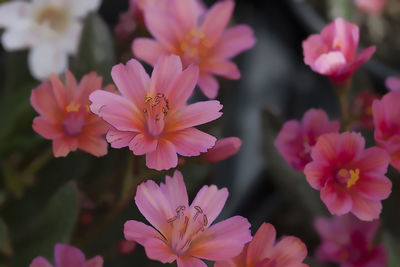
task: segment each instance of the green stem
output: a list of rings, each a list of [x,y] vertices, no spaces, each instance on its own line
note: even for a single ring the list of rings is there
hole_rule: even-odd
[[[341,130],[344,131],[348,130],[351,120],[348,97],[348,94],[350,90],[351,86],[351,79],[349,79],[349,80],[342,84],[333,84],[334,90],[337,94],[340,107],[341,117]]]
[[[31,176],[38,171],[45,165],[53,158],[53,153],[51,148],[50,148],[48,149],[47,149],[32,161],[21,174],[21,177],[23,177],[28,180],[29,180],[33,177]]]

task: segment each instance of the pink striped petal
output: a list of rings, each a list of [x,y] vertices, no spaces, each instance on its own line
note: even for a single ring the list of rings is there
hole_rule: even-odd
[[[150,79],[148,75],[141,64],[135,59],[131,59],[126,65],[120,64],[116,65],[112,68],[111,75],[114,82],[123,96],[127,97],[131,102],[135,103],[135,105],[139,107],[144,104],[145,97],[150,85]]]
[[[85,263],[84,267],[103,267],[104,260],[103,259],[101,256],[96,256],[90,259]]]
[[[196,0],[188,0],[184,1],[180,0],[170,0],[170,6],[173,7],[169,10],[173,13],[170,15],[176,19],[179,26],[181,27],[183,32],[188,32],[193,29],[197,27],[198,12],[199,6],[199,5]]]
[[[360,133],[350,132],[345,132],[341,134],[340,133],[337,143],[336,151],[337,163],[340,166],[345,166],[350,163],[351,164],[355,160],[360,158],[363,154],[365,146],[365,140]]]
[[[138,133],[129,132],[125,132],[119,131],[114,128],[110,128],[108,132],[107,131],[106,139],[111,145],[112,148],[122,148],[128,146],[131,141],[137,134]]]
[[[29,266],[30,267],[54,267],[43,257],[36,257]]]
[[[338,215],[343,215],[349,212],[352,208],[352,199],[350,195],[345,188],[341,185],[336,185],[333,179],[329,179],[321,190],[320,196],[322,200],[326,205],[331,214]]]
[[[328,177],[327,174],[331,173],[330,169],[331,167],[320,162],[319,162],[314,161],[307,164],[304,169],[304,173],[306,177],[307,182],[309,183],[311,187],[317,190],[321,190],[324,186]]]
[[[311,156],[314,161],[320,161],[324,162],[325,161],[328,163],[332,163],[332,165],[336,158],[336,140],[339,134],[337,133],[333,133],[329,134],[325,134],[319,137],[317,142],[314,148],[311,152]]]
[[[269,258],[274,260],[278,263],[277,266],[286,266],[290,267],[301,266],[301,262],[306,258],[307,254],[307,249],[305,245],[299,238],[291,236],[287,236],[282,238],[275,246],[269,255]]]
[[[381,201],[369,200],[354,192],[353,192],[352,196],[351,194],[353,204],[351,212],[361,220],[366,221],[371,221],[375,219],[379,218],[379,213],[380,215],[382,209],[382,205]]]
[[[61,138],[64,134],[62,127],[57,121],[53,121],[52,119],[40,116],[34,118],[32,126],[34,131],[41,135],[43,137],[47,139],[52,139]]]
[[[208,225],[211,225],[213,221],[217,218],[225,204],[229,194],[226,188],[220,190],[214,185],[209,186],[203,186],[197,194],[190,207],[192,209],[197,206],[199,206],[207,217],[208,221]]]
[[[67,105],[69,101],[69,97],[64,86],[60,80],[57,75],[51,73],[50,80],[52,87],[53,93],[55,97],[56,102],[61,109],[65,108]]]
[[[133,150],[134,155],[144,155],[144,154],[152,152],[156,150],[158,142],[157,139],[150,137],[145,134],[141,134],[136,135],[130,142],[129,144],[129,148],[132,152]]]
[[[156,230],[152,227],[145,224],[141,222],[133,220],[130,220],[125,222],[124,227],[124,233],[125,239],[130,241],[134,241],[144,246],[144,245],[149,239],[156,238],[162,238],[162,237],[157,230]]]
[[[91,119],[92,119],[92,121],[87,123],[84,125],[82,130],[81,135],[86,135],[99,136],[105,134],[109,130],[110,126],[109,124],[102,120],[98,117],[93,115],[92,118],[88,118]]]
[[[207,264],[206,264],[201,260],[197,258],[193,257],[186,257],[184,258],[181,257],[177,258],[177,266],[180,267],[207,267]]]
[[[218,61],[214,60],[214,61],[207,62],[204,66],[202,64],[202,70],[211,73],[215,75],[224,77],[226,78],[235,80],[240,79],[241,75],[241,74],[236,64],[230,61]]]
[[[187,209],[189,205],[188,204],[188,197],[186,188],[182,174],[182,173],[176,170],[172,178],[166,175],[166,179],[165,184],[163,183],[160,184],[160,189],[161,191],[169,201],[171,208],[171,210],[176,210],[178,206],[183,206]]]
[[[249,245],[247,252],[247,266],[255,266],[259,262],[266,258],[269,254],[275,242],[276,236],[276,231],[272,224],[263,223],[257,231],[252,241]]]
[[[380,148],[376,147],[372,147],[365,150],[360,160],[357,164],[361,171],[375,174],[380,175],[384,175],[387,171],[388,165],[390,161],[390,157],[386,151]]]
[[[193,256],[210,260],[227,260],[238,255],[242,252],[244,245],[252,240],[250,229],[250,224],[247,219],[240,216],[235,216],[214,225],[209,228],[194,239],[191,245],[189,253]]]
[[[149,259],[161,261],[163,263],[171,263],[176,260],[177,256],[166,244],[164,241],[157,238],[153,238],[147,240],[144,245],[146,254]]]
[[[165,56],[170,53],[158,42],[152,39],[146,38],[135,38],[132,45],[132,50],[134,55],[138,58],[153,66],[156,64],[160,56]]]
[[[159,171],[162,170],[167,170],[171,168],[173,168],[177,166],[178,160],[175,147],[172,143],[166,140],[159,140],[157,148],[155,151],[146,154],[146,166],[149,168],[154,169]]]
[[[74,247],[68,245],[60,244],[56,244],[55,247],[54,251],[55,265],[58,267],[83,267],[85,263],[85,255],[78,249]]]
[[[168,99],[170,106],[176,108],[180,107],[185,104],[193,92],[198,80],[198,66],[191,65],[183,71],[180,75],[171,85],[168,90],[166,94],[166,98]]]
[[[57,105],[53,91],[49,82],[42,82],[37,88],[33,89],[31,94],[30,101],[33,107],[39,114],[48,116],[49,117],[60,117],[62,114],[61,108]]]
[[[181,75],[182,71],[182,65],[180,57],[175,55],[171,55],[165,56],[160,57],[154,68],[151,78],[150,91],[153,96],[157,93],[163,93],[165,94],[169,91],[167,91],[176,79]]]
[[[103,156],[107,154],[108,144],[104,138],[100,136],[82,135],[77,139],[79,139],[79,143],[78,147],[84,151],[93,155],[99,157]]]
[[[212,148],[215,144],[216,138],[208,134],[194,128],[186,128],[188,129],[181,130],[177,132],[173,132],[170,136],[166,137],[175,147],[176,151],[179,155],[186,156],[198,156],[202,152],[207,152],[208,149]]]
[[[365,174],[361,174],[361,179],[354,185],[354,189],[363,197],[372,200],[382,200],[388,198],[391,192],[392,184],[390,180],[386,177],[382,175],[380,176],[369,175]]]
[[[176,131],[188,128],[206,123],[214,120],[220,117],[222,114],[221,110],[222,106],[219,101],[213,100],[211,101],[207,101],[197,102],[193,104],[189,105],[185,107],[173,114],[171,116],[167,122],[166,128],[168,129],[168,132]]]
[[[71,151],[75,151],[78,147],[78,140],[75,138],[64,136],[64,137],[56,139],[53,140],[53,146],[52,144],[53,153],[55,157],[65,157]]]

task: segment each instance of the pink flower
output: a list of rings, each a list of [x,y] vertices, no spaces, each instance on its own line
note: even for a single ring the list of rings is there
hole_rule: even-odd
[[[55,74],[51,75],[50,81],[44,82],[32,91],[30,100],[33,107],[40,115],[34,119],[32,127],[39,134],[45,138],[53,140],[53,152],[55,157],[66,156],[70,151],[74,151],[78,148],[96,156],[102,156],[107,154],[107,143],[102,136],[107,132],[109,126],[98,117],[90,112],[89,107],[89,94],[97,90],[102,88],[102,78],[93,72],[84,76],[78,85],[72,72],[66,71],[66,84],[64,85]]]
[[[140,18],[138,8],[134,1],[130,1],[130,5],[128,10],[127,11],[120,14],[118,24],[115,26],[114,31],[117,37],[122,40],[128,40],[136,29],[138,22],[138,18]]]
[[[322,30],[321,34],[314,34],[310,36],[303,43],[304,62],[311,67],[312,70],[320,74],[328,76],[334,83],[343,83],[347,81],[359,67],[369,60],[376,50],[375,45],[363,50],[360,54],[356,54],[359,41],[359,29],[357,25],[352,24],[341,18],[339,18],[329,24]]]
[[[132,46],[135,56],[154,66],[159,56],[169,54],[175,54],[180,56],[185,67],[194,64],[198,65],[200,71],[198,84],[203,93],[210,98],[215,98],[218,93],[219,85],[214,75],[221,76],[230,79],[239,79],[241,75],[237,67],[230,59],[242,52],[249,49],[254,46],[255,42],[252,29],[245,25],[236,26],[226,30],[225,29],[230,20],[234,7],[234,1],[229,0],[221,1],[217,3],[203,15],[199,11],[198,5],[196,0],[171,0],[169,5],[166,8],[162,8],[157,5],[149,6],[145,11],[145,19],[146,25],[155,39],[141,38],[135,39]]]
[[[399,77],[391,76],[393,77],[388,77],[385,82],[387,88],[391,91],[400,91],[400,77]]]
[[[305,165],[311,161],[310,151],[315,144],[319,136],[326,133],[335,132],[339,131],[340,126],[338,121],[330,121],[324,110],[320,109],[309,109],[304,115],[301,122],[295,120],[291,120],[285,123],[274,142],[276,148],[289,165],[296,170],[303,171]]]
[[[234,137],[227,137],[229,138],[224,138],[217,140],[215,146],[207,152],[201,155],[202,160],[211,163],[222,161],[236,154],[239,150],[242,144],[242,142],[240,138]]]
[[[119,95],[104,91],[97,91],[90,95],[90,99],[93,103],[90,107],[92,111],[100,116],[114,127],[107,134],[107,139],[113,148],[129,147],[135,155],[146,155],[146,165],[150,168],[158,170],[167,169],[177,166],[178,159],[177,154],[184,156],[197,156],[214,146],[216,138],[194,128],[193,126],[200,125],[216,119],[222,115],[221,111],[222,105],[217,101],[209,101],[199,102],[189,105],[185,103],[191,95],[198,79],[198,67],[191,65],[182,72],[182,65],[179,56],[172,55],[160,58],[154,69],[151,80],[140,63],[132,58],[126,65],[119,64],[113,67],[111,74],[121,94]]]
[[[400,171],[400,108],[399,104],[400,98],[400,93],[396,91],[390,92],[383,96],[382,100],[374,100],[372,107],[373,119],[375,128],[374,135],[376,141],[378,145],[386,150],[390,154],[391,160],[391,165]]]
[[[85,259],[85,255],[78,249],[74,247],[68,245],[60,244],[56,244],[54,250],[54,257],[55,263],[54,267],[103,267],[103,258],[100,256],[96,256],[88,260]],[[53,267],[44,257],[36,257],[32,262],[29,267]]]
[[[383,11],[384,9],[386,4],[386,0],[354,0],[354,2],[357,8],[366,13],[369,13],[373,15],[380,15]]]
[[[154,181],[150,180],[139,185],[135,198],[135,202],[140,211],[148,221],[152,224],[154,228],[140,222],[132,220],[126,222],[124,228],[124,235],[127,240],[134,241],[144,246],[147,255],[150,259],[160,261],[164,263],[171,263],[176,260],[179,267],[190,267],[194,266],[203,267],[207,266],[201,259],[214,261],[219,260],[226,260],[236,256],[241,252],[245,244],[251,240],[250,225],[246,219],[238,215],[210,226],[221,211],[228,197],[228,192],[226,188],[218,190],[216,186],[204,186],[197,194],[191,205],[188,204],[188,197],[182,174],[176,170],[172,178],[167,176],[164,184],[157,185]]]
[[[301,240],[293,236],[288,236],[284,237],[279,241],[275,243],[276,235],[276,230],[271,224],[263,223],[258,230],[253,239],[250,243],[246,245],[242,253],[238,256],[227,261],[217,261],[214,265],[214,267],[308,267],[308,265],[301,263],[307,255],[307,248]]]
[[[321,217],[316,219],[314,225],[322,240],[322,244],[318,248],[316,252],[316,257],[319,261],[338,263],[342,267],[383,267],[387,266],[388,257],[385,248],[382,244],[375,246],[373,244],[380,222],[376,220],[372,222],[364,222],[357,220],[352,214],[338,217],[328,218]]]
[[[372,114],[372,104],[375,99],[379,99],[380,95],[367,91],[363,91],[363,92],[358,93],[355,98],[352,105],[352,113],[356,120],[357,118],[357,128],[362,129],[370,130],[374,129],[373,119]]]
[[[307,180],[313,188],[320,191],[321,198],[331,213],[337,215],[343,215],[350,212],[357,216],[359,219],[369,221],[378,218],[382,208],[381,200],[385,199],[391,194],[391,181],[385,176],[390,158],[384,149],[374,147],[365,149],[365,141],[361,134],[353,132],[346,132],[341,134],[337,133],[333,133],[322,135],[318,140],[311,153],[312,161],[306,165],[304,171]]]

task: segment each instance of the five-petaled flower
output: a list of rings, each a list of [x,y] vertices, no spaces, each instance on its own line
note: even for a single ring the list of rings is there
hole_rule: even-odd
[[[70,151],[74,151],[79,148],[96,156],[102,156],[107,154],[107,143],[103,136],[109,130],[109,125],[97,116],[90,112],[89,107],[89,95],[94,91],[102,88],[102,78],[93,72],[84,76],[78,85],[72,72],[66,71],[66,84],[64,85],[56,75],[52,74],[50,81],[45,81],[31,92],[31,103],[33,107],[40,115],[34,119],[32,127],[39,134],[45,138],[53,140],[53,152],[55,157],[66,156]],[[114,86],[110,85],[106,89],[111,91]]]
[[[119,95],[103,91],[97,91],[90,95],[90,100],[92,101],[91,110],[113,126],[107,134],[107,139],[113,148],[129,147],[135,155],[146,155],[146,165],[150,168],[158,170],[167,169],[177,166],[178,159],[177,154],[184,156],[197,156],[214,146],[216,138],[193,127],[217,119],[222,115],[221,111],[222,105],[217,101],[205,101],[187,105],[186,101],[192,94],[198,78],[198,68],[192,64],[182,72],[182,65],[179,57],[175,55],[161,57],[155,66],[151,80],[140,63],[132,58],[126,65],[119,64],[113,67],[111,75],[121,94]]]
[[[221,76],[230,79],[239,79],[241,75],[236,65],[230,59],[242,52],[249,49],[254,46],[255,42],[252,29],[249,26],[243,25],[236,26],[226,30],[225,29],[230,20],[234,6],[234,1],[227,0],[217,3],[203,15],[199,8],[198,0],[170,0],[169,6],[163,8],[158,5],[148,6],[144,12],[146,25],[153,36],[155,40],[144,38],[136,38],[132,46],[135,56],[154,66],[159,56],[162,55],[175,54],[180,56],[185,67],[195,63],[200,69],[198,84],[203,93],[209,98],[215,98],[218,93],[219,85],[214,75]]]
[[[305,63],[310,66],[312,70],[320,74],[328,76],[334,83],[345,83],[359,67],[369,60],[376,50],[375,46],[372,46],[363,50],[357,56],[357,51],[359,40],[359,27],[341,18],[339,18],[329,24],[322,30],[321,34],[314,34],[308,37],[303,43],[303,51]]]
[[[203,267],[207,266],[201,259],[216,261],[229,259],[238,255],[242,250],[245,244],[252,239],[247,219],[240,216],[235,216],[212,225],[224,206],[228,196],[228,192],[225,188],[220,190],[215,185],[205,186],[200,190],[190,206],[188,202],[188,197],[182,174],[176,170],[173,177],[166,176],[166,181],[159,186],[152,180],[142,183],[138,188],[135,198],[135,202],[140,211],[144,216],[155,228],[134,220],[126,221],[124,228],[124,233],[127,240],[135,241],[144,246],[147,256],[151,259],[160,261],[164,263],[171,263],[176,260],[179,267],[185,267],[196,266]]]
[[[241,254],[227,261],[217,261],[214,265],[214,267],[289,267],[308,267],[308,265],[302,263],[307,255],[307,249],[304,243],[299,238],[292,236],[287,236],[283,237],[277,242],[275,241],[276,237],[276,231],[272,224],[263,223],[256,233],[252,241],[246,245]]]
[[[391,194],[391,182],[385,175],[390,159],[385,150],[377,147],[372,147],[365,150],[365,139],[358,133],[350,132],[341,133],[333,133],[322,135],[318,140],[311,152],[312,161],[306,165],[304,171],[307,180],[313,188],[321,191],[320,195],[322,200],[332,214],[343,215],[350,212],[357,216],[359,219],[369,221],[378,218],[382,208],[381,200],[385,199]]]
[[[51,265],[45,258],[40,256],[35,258],[28,267],[89,267],[103,267],[103,258],[100,256],[96,256],[88,260],[85,259],[85,255],[78,249],[74,247],[68,245],[60,244],[56,244],[54,248],[54,265]]]

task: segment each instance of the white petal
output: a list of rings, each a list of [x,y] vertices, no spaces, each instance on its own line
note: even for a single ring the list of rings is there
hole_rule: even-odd
[[[36,79],[43,80],[49,78],[50,74],[54,73],[58,75],[65,71],[67,67],[68,61],[67,63],[68,57],[67,52],[61,49],[57,46],[47,43],[41,43],[33,47],[29,54],[28,62],[32,74]]]
[[[69,0],[71,1],[70,6],[71,10],[71,14],[76,17],[82,18],[86,16],[89,12],[94,11],[95,11],[100,7],[101,1],[102,0]]]
[[[9,29],[4,32],[2,36],[2,42],[5,49],[9,51],[16,50],[25,49],[31,47],[34,43],[36,38],[35,37],[32,33],[32,31],[27,30]]]
[[[68,23],[70,23],[68,27],[64,33],[63,34],[62,39],[58,41],[59,45],[66,51],[70,54],[76,54],[81,36],[82,29],[83,27],[82,23],[81,23],[77,21],[71,21]]]
[[[14,1],[16,2],[5,3],[0,5],[0,27],[5,27],[20,28],[20,25],[26,25],[26,23],[30,18],[31,8],[31,4],[29,3],[24,2],[20,1]]]

